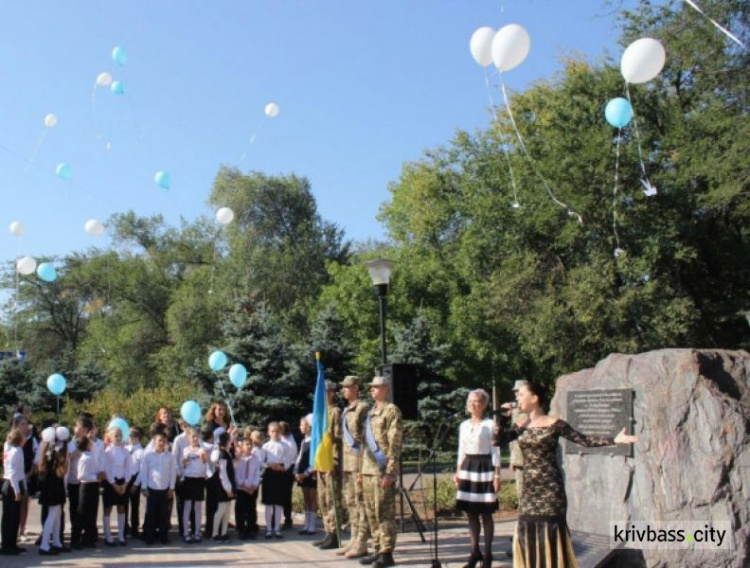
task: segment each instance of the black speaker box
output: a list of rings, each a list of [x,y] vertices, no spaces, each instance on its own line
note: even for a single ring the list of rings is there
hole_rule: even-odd
[[[401,411],[403,419],[412,420],[419,419],[418,402],[418,385],[421,379],[422,371],[420,366],[412,364],[387,364],[379,367],[378,371],[380,375],[388,378],[391,383],[391,389],[392,401]]]

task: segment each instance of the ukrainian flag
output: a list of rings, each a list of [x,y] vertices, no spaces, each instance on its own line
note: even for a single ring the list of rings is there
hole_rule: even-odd
[[[329,472],[334,469],[333,452],[333,441],[328,428],[328,402],[324,370],[320,353],[316,351],[317,379],[314,399],[310,459],[310,467],[321,472]]]

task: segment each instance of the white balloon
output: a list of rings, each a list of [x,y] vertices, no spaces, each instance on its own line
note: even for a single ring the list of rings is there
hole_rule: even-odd
[[[107,72],[102,72],[97,76],[96,81],[97,86],[104,87],[109,87],[112,82],[113,78],[111,74]]]
[[[221,207],[223,208],[218,209],[216,213],[216,220],[223,225],[227,225],[231,223],[234,218],[234,213],[231,208],[225,207]]]
[[[666,61],[666,54],[664,48],[660,42],[652,38],[641,38],[632,43],[628,46],[623,54],[621,61],[621,72],[626,82],[634,84],[644,83],[649,81],[656,77],[661,71]]]
[[[85,224],[85,230],[89,235],[96,236],[100,236],[104,233],[105,229],[104,225],[99,221],[95,219],[89,219]]]
[[[14,236],[18,237],[22,237],[25,233],[25,228],[20,222],[14,221],[9,224],[9,230]]]
[[[52,128],[56,126],[58,121],[58,120],[55,114],[51,113],[45,116],[44,123],[46,127]]]
[[[278,116],[280,109],[277,104],[272,102],[266,105],[264,111],[266,116],[270,118],[274,118]]]
[[[511,24],[505,26],[498,31],[493,38],[491,47],[492,59],[496,67],[503,72],[507,71],[517,66],[525,60],[530,50],[530,37],[528,33],[522,26],[515,24]]]
[[[25,275],[30,275],[34,273],[36,269],[37,265],[36,261],[33,257],[25,256],[18,260],[17,265],[17,270],[20,274]]]
[[[473,58],[480,66],[485,67],[492,63],[492,42],[496,32],[492,27],[480,27],[472,34],[470,42],[470,51]]]

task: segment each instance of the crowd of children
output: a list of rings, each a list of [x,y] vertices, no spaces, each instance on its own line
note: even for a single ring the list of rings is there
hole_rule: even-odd
[[[24,540],[29,498],[37,496],[41,507],[42,533],[37,542],[39,555],[54,555],[97,546],[100,498],[102,508],[101,527],[106,546],[127,546],[127,536],[142,538],[146,544],[169,543],[170,518],[176,504],[180,538],[186,543],[199,543],[206,537],[221,542],[229,539],[230,517],[233,509],[237,536],[241,540],[256,539],[258,534],[257,505],[259,492],[265,508],[265,538],[282,538],[282,520],[287,527],[291,524],[291,497],[295,479],[303,489],[305,508],[305,525],[300,534],[314,534],[316,521],[315,490],[315,472],[308,467],[311,415],[301,419],[301,431],[305,438],[299,449],[287,423],[268,423],[268,441],[260,431],[247,428],[241,434],[235,429],[215,425],[213,407],[207,425],[199,430],[179,421],[179,434],[157,416],[157,420],[150,428],[148,445],[142,446],[143,430],[132,426],[125,441],[121,427],[110,426],[100,439],[91,414],[78,415],[72,434],[64,425],[52,424],[43,429],[38,441],[24,413],[15,414],[3,449],[2,524],[0,555],[17,555],[27,551],[19,544],[19,537]],[[68,546],[64,541],[66,501],[70,528]],[[141,532],[140,496],[145,496],[146,508]],[[112,512],[116,514],[116,530],[112,525]]]

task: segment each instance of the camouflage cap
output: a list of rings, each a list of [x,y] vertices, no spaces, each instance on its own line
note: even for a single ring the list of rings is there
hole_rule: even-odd
[[[529,384],[530,383],[526,380],[516,380],[515,382],[512,390],[515,391],[519,390],[521,386],[525,386]]]
[[[362,382],[360,377],[355,375],[349,375],[344,378],[340,385],[342,387],[349,387],[354,386],[361,387]]]
[[[334,391],[338,390],[336,383],[330,380],[326,380],[325,382],[326,390],[329,391]]]

